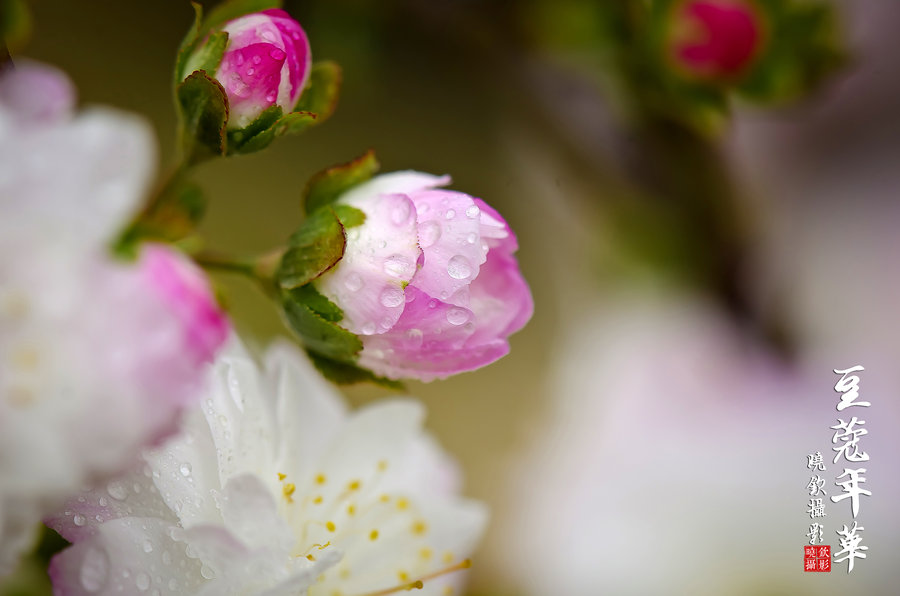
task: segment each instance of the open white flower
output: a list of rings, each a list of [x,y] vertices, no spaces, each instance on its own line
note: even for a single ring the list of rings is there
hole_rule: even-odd
[[[450,594],[461,574],[450,572],[464,567],[487,519],[483,505],[459,498],[455,467],[422,429],[423,409],[417,402],[399,399],[377,403],[348,414],[340,399],[293,347],[276,344],[266,355],[264,372],[236,345],[220,358],[215,368],[211,397],[187,417],[184,433],[145,455],[133,474],[75,498],[49,524],[75,544],[54,558],[50,571],[57,595],[138,593],[218,595],[239,594],[347,596],[390,593],[424,585],[423,594]]]

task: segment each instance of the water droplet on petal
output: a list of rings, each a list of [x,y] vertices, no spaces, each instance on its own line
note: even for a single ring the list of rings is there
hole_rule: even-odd
[[[456,213],[454,209],[448,209],[445,214],[445,219],[449,220],[453,219],[456,215]]]
[[[215,578],[215,572],[208,566],[204,564],[201,567],[201,576],[207,579],[211,579]]]
[[[401,255],[393,255],[384,262],[384,272],[391,276],[398,278],[408,277],[412,270],[412,266],[409,260],[405,257]]]
[[[393,286],[388,286],[381,292],[380,300],[382,305],[389,308],[394,308],[404,303],[404,292],[400,288]]]
[[[436,308],[438,303],[436,300],[432,299],[433,300],[429,301],[428,306],[430,308]]]
[[[139,590],[146,591],[150,586],[151,580],[148,574],[141,572],[136,577],[135,583]]]
[[[109,562],[108,557],[105,552],[96,548],[90,547],[83,557],[80,573],[80,581],[83,588],[88,592],[96,592],[105,586],[108,578],[109,566]]]
[[[350,273],[346,278],[344,282],[346,288],[352,292],[356,292],[362,288],[364,284],[362,277],[356,273]]]
[[[456,255],[449,260],[447,270],[451,278],[462,280],[471,277],[473,270],[472,266],[468,259],[461,255]]]
[[[476,205],[472,205],[466,209],[466,214],[469,218],[473,218],[477,217],[480,213],[480,208]]]
[[[169,551],[165,550],[162,555],[162,560],[163,564],[168,565],[172,564],[172,557]]]
[[[421,224],[418,229],[419,242],[422,249],[427,248],[436,243],[441,235],[441,228],[436,222],[429,220]]]
[[[370,335],[374,334],[376,330],[376,325],[372,322],[364,324],[361,330],[363,335]]]
[[[267,102],[274,103],[277,97],[277,95],[273,92],[271,92],[267,94],[265,98]]]
[[[261,64],[262,60],[261,56],[257,55],[254,55],[252,59],[253,63],[257,65]]]
[[[275,60],[279,61],[285,59],[286,53],[280,49],[276,48],[270,51],[270,57]]]
[[[406,337],[411,343],[413,347],[420,347],[423,342],[423,332],[419,329],[413,328],[415,329],[409,329],[406,333]]]
[[[151,541],[146,539],[143,543],[142,547],[144,552],[147,553],[151,553],[153,550],[153,546]]]
[[[107,491],[112,498],[119,500],[123,500],[127,497],[128,493],[127,489],[122,482],[116,480],[110,481],[107,486]]]
[[[475,233],[470,233],[467,237],[467,242],[470,244],[475,244],[479,236]]]
[[[465,324],[469,318],[469,311],[460,307],[452,307],[447,311],[446,316],[448,322],[453,325],[457,326]]]
[[[255,69],[251,67],[246,70],[246,74],[249,76],[251,76],[255,74]]]
[[[98,500],[98,504],[102,507],[106,507],[108,504],[108,499],[106,499],[106,497],[101,496]]]
[[[186,462],[181,464],[179,470],[182,476],[187,477],[191,476],[192,469],[190,464]]]
[[[411,212],[409,200],[398,200],[391,213],[391,219],[394,224],[399,225],[403,224],[407,222]]]
[[[73,518],[73,522],[75,525],[80,527],[85,525],[86,521],[86,517],[80,514],[76,514]]]

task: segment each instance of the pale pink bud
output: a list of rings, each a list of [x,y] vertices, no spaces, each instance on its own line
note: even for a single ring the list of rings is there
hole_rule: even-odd
[[[343,310],[342,326],[361,337],[364,345],[358,364],[390,379],[413,378],[427,381],[478,368],[499,359],[509,351],[508,336],[522,328],[533,314],[532,296],[513,255],[517,248],[516,238],[502,217],[481,200],[463,193],[435,188],[450,180],[416,172],[397,172],[377,177],[345,194],[338,202],[360,209],[367,215],[363,225],[348,229],[345,256],[334,268],[316,281],[316,287]]]
[[[225,89],[229,103],[229,129],[242,128],[248,125],[265,110],[274,105],[280,106],[285,113],[291,112],[297,103],[309,76],[311,61],[309,42],[303,28],[283,10],[272,9],[240,17],[228,22],[222,29],[229,34],[228,46],[216,74],[218,80]]]

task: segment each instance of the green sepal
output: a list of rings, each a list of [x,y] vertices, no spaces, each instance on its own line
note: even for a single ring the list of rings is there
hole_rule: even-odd
[[[294,111],[284,114],[280,106],[271,106],[245,128],[228,132],[228,155],[252,153],[268,147],[277,137],[288,134],[298,134],[311,126],[320,124],[329,118],[335,110],[340,87],[341,73],[340,67],[332,62],[319,62],[312,66],[310,78]]]
[[[342,320],[344,316],[343,311],[336,305],[323,295],[311,283],[291,290],[292,298],[307,306],[317,314],[327,321],[336,323]]]
[[[342,68],[334,61],[321,61],[314,63],[311,67],[309,79],[292,113],[307,113],[316,116],[311,119],[307,119],[304,127],[314,124],[320,124],[329,118],[334,112],[336,108],[342,83]],[[299,132],[293,129],[288,132]]]
[[[341,327],[335,322],[329,321],[304,302],[305,294],[296,290],[282,291],[282,308],[288,326],[296,333],[308,350],[330,359],[345,362],[350,362],[354,361],[363,347],[360,339],[354,334]]]
[[[312,362],[324,377],[333,382],[340,385],[354,384],[364,382],[370,382],[389,389],[399,391],[405,391],[404,383],[378,376],[368,370],[351,363],[337,361],[320,355],[313,351],[309,350],[307,352]]]
[[[192,0],[191,4],[195,14],[194,22],[179,47],[177,55],[174,76],[174,85],[176,86],[196,68],[187,69],[188,62],[198,46],[208,33],[217,29],[229,21],[244,15],[272,8],[281,8],[282,0],[226,0],[220,3],[204,18],[203,8],[200,3]]]
[[[228,44],[229,37],[227,32],[221,31],[220,32],[212,33],[203,44],[191,54],[183,68],[185,76],[195,71],[202,70],[208,73],[214,73],[218,70]]]
[[[171,243],[180,241],[192,233],[204,215],[207,203],[201,187],[194,182],[182,181],[169,186],[138,215],[116,242],[115,250],[118,254],[126,256],[136,254],[136,248],[139,242],[149,240],[163,241]]]
[[[283,111],[279,106],[273,105],[261,113],[256,119],[243,129],[229,130],[227,134],[228,138],[228,154],[246,154],[261,150],[268,146],[275,138],[277,131],[276,125],[282,118]]]
[[[203,71],[196,71],[190,75],[178,86],[176,91],[181,122],[181,143],[186,162],[190,164],[195,164],[215,156],[223,155],[226,150],[226,125],[228,117],[228,110],[226,94],[222,86]]]
[[[337,215],[332,209],[324,208],[308,216],[298,230],[289,238],[287,250],[284,254],[276,274],[276,281],[282,289],[293,289],[306,284],[320,276],[331,268],[342,258],[346,244],[346,239],[344,227]]]
[[[304,210],[309,214],[332,203],[346,191],[372,178],[380,167],[374,152],[370,150],[362,156],[350,162],[323,170],[312,177],[304,190],[303,197]]]
[[[333,210],[345,229],[356,227],[362,225],[366,219],[366,214],[361,210],[348,205],[338,204],[336,205],[331,205],[331,209]]]

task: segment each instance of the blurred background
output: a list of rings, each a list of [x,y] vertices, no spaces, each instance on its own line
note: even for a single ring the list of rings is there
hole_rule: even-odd
[[[471,572],[471,594],[755,594],[888,593],[900,575],[894,564],[900,533],[898,499],[898,317],[900,225],[900,78],[898,70],[900,3],[866,0],[751,3],[762,23],[757,54],[746,72],[694,72],[669,49],[685,28],[678,2],[536,0],[288,0],[284,6],[306,29],[315,59],[335,59],[345,70],[339,110],[328,123],[257,154],[204,164],[196,176],[212,201],[201,230],[209,248],[256,255],[283,243],[301,220],[300,194],[311,174],[375,148],[384,170],[413,169],[453,176],[453,187],[482,198],[501,212],[519,236],[521,266],[535,296],[535,317],[512,341],[511,354],[491,367],[441,382],[408,385],[429,407],[428,425],[465,471],[467,494],[490,504],[494,517]],[[174,52],[194,16],[186,0],[139,2],[39,0],[30,3],[33,33],[20,55],[55,64],[72,76],[84,105],[105,104],[145,115],[158,133],[161,172],[174,159],[175,117],[170,88]],[[828,453],[837,400],[833,369],[863,364],[861,394],[874,404],[868,415],[869,488],[859,519],[870,555],[848,577],[845,563],[829,574],[803,574],[800,559],[808,528],[805,454]],[[216,278],[240,328],[259,342],[286,332],[270,302],[244,279]],[[852,521],[844,502],[828,506],[825,543],[838,550],[835,530]],[[388,393],[373,386],[346,387],[348,400],[358,405]]]

